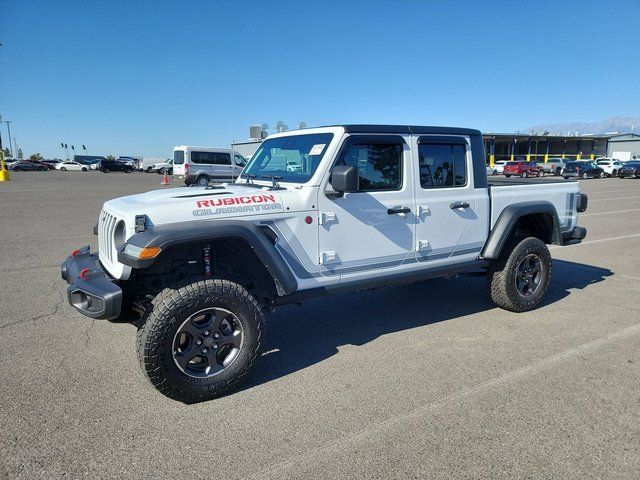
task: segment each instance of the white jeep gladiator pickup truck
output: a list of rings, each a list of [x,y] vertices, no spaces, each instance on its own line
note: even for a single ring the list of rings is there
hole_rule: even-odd
[[[476,129],[409,126],[341,125],[274,134],[263,142],[235,183],[158,190],[111,200],[105,203],[94,231],[98,236],[99,252],[91,253],[88,246],[74,251],[62,266],[62,277],[68,282],[68,302],[83,314],[96,319],[130,319],[139,326],[138,357],[149,380],[162,394],[188,403],[216,397],[235,387],[253,364],[263,342],[264,314],[276,306],[309,298],[471,272],[486,274],[490,296],[499,307],[516,312],[531,310],[540,304],[550,283],[552,263],[547,244],[564,245],[581,242],[587,231],[577,225],[577,212],[586,211],[587,201],[576,182],[552,182],[488,185],[482,137]]]

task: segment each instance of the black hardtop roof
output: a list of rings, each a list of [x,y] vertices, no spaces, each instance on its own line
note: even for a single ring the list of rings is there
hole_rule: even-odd
[[[481,135],[480,130],[454,127],[432,126],[377,125],[367,124],[348,124],[346,125],[331,125],[336,126],[343,127],[347,133],[386,133],[409,134],[440,134],[463,135]]]

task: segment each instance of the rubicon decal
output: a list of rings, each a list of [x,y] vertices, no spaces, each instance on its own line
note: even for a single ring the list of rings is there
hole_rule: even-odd
[[[205,207],[212,207],[236,205],[258,204],[263,203],[276,203],[275,195],[252,195],[254,196],[231,197],[211,199],[212,200],[198,200],[196,204],[198,208]]]
[[[192,211],[194,216],[206,216],[245,213],[257,213],[283,210],[282,204],[277,200],[274,195],[252,195],[254,196],[231,197],[211,199],[212,200],[199,200],[195,202],[198,208]],[[201,208],[203,207],[212,207],[210,208]]]

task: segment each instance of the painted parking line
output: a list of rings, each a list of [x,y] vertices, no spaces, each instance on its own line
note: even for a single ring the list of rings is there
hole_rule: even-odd
[[[633,196],[629,197],[621,197],[605,198],[591,199],[590,197],[589,201],[604,201],[621,200],[632,199],[636,199],[640,198],[640,196]]]
[[[640,207],[636,209],[621,210],[615,211],[601,212],[585,214],[581,214],[580,213],[579,218],[590,216],[600,215],[604,215],[620,213],[624,213],[631,212],[640,211]]]
[[[606,242],[640,237],[640,233],[632,234],[623,236],[613,237],[606,238],[586,241],[576,244],[563,246],[557,245],[553,245],[549,247],[550,249],[575,247],[582,246],[590,244],[601,243]]]

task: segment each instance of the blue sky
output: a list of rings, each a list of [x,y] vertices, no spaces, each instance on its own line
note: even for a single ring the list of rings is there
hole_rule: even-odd
[[[63,156],[58,143],[86,144],[90,154],[168,156],[175,144],[224,146],[247,137],[250,124],[282,120],[292,127],[302,120],[311,126],[338,123],[386,123],[467,126],[487,131],[516,131],[538,124],[571,121],[598,121],[611,116],[640,115],[640,63],[638,59],[640,12],[639,1],[437,2],[424,1],[312,2],[266,1],[257,2],[177,1],[68,1],[0,0],[0,115],[13,122],[12,133],[27,155],[38,151],[48,157]],[[3,141],[7,143],[6,125],[2,126]]]

